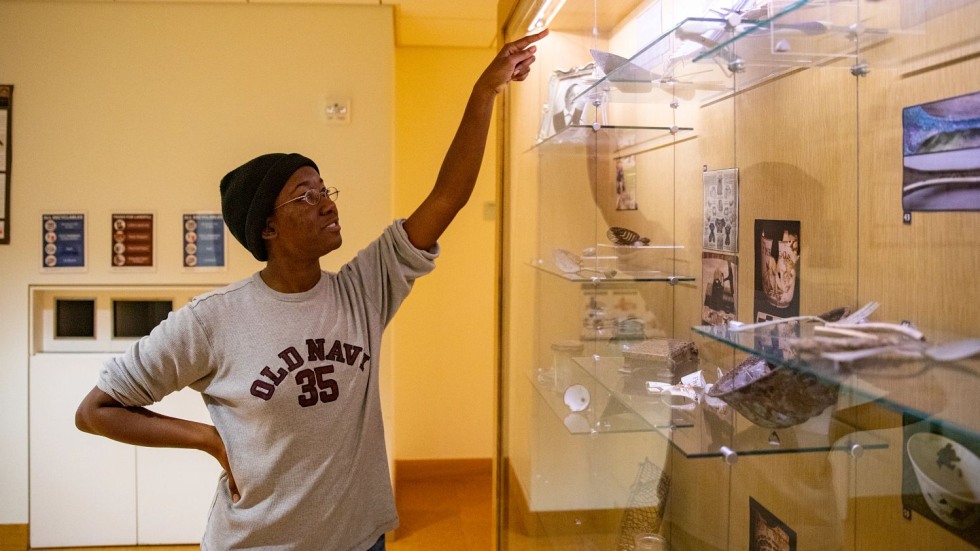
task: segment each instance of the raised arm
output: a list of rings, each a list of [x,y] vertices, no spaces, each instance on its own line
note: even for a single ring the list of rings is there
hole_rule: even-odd
[[[496,96],[510,81],[525,81],[535,60],[536,47],[531,45],[549,34],[546,30],[506,44],[491,62],[474,85],[458,129],[445,157],[433,189],[423,202],[406,220],[404,227],[411,242],[419,249],[431,249],[458,212],[469,200],[477,179],[485,150]]]

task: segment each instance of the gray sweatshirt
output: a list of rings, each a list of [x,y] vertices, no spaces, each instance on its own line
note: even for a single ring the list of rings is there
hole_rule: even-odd
[[[245,549],[314,551],[363,551],[398,523],[387,464],[378,382],[382,331],[411,289],[414,279],[431,271],[439,250],[419,251],[409,241],[399,220],[337,273],[323,272],[317,286],[303,293],[283,294],[270,289],[258,275],[196,298],[175,312],[122,355],[107,361],[97,386],[126,406],[147,406],[188,385],[201,393],[224,444],[241,498],[233,504],[224,473],[220,478],[202,542],[202,551]]]

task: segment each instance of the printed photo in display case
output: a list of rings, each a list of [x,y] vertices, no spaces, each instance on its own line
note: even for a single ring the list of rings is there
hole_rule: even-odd
[[[750,497],[749,551],[797,551],[796,533],[783,522],[754,499]]]
[[[801,255],[800,234],[800,221],[764,220],[756,220],[754,237],[756,262],[755,271],[755,294],[754,301],[755,317],[757,321],[764,321],[768,319],[799,316],[800,301],[799,290]]]
[[[703,288],[702,323],[706,325],[723,325],[737,318],[737,282],[738,260],[737,256],[718,253],[702,252],[702,276]]]
[[[980,442],[953,428],[934,423],[912,414],[903,413],[903,436],[902,503],[904,516],[909,519],[915,512],[976,547],[980,547],[980,468]]]
[[[974,93],[903,108],[903,159],[902,206],[904,211],[961,211],[980,210],[980,92]]]
[[[616,159],[616,183],[615,187],[616,199],[616,210],[637,210],[636,193],[636,186],[637,178],[635,157],[633,155]]]
[[[544,141],[562,132],[567,128],[584,124],[591,125],[592,121],[588,120],[591,110],[587,109],[588,97],[582,94],[594,83],[594,63],[583,66],[566,70],[558,69],[552,72],[549,82],[549,100],[543,113],[538,135],[538,142]]]
[[[705,171],[702,178],[703,184],[703,240],[702,249],[707,250],[734,253],[738,252],[738,168]]]

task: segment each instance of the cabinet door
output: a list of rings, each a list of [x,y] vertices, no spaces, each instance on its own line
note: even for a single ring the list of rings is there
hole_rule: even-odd
[[[201,540],[221,469],[217,461],[205,453],[193,450],[150,448],[138,448],[136,454],[138,495],[137,500],[138,543],[142,545],[196,543]],[[200,393],[188,388],[169,396],[151,408],[161,414],[210,424],[211,420]]]
[[[32,547],[54,547],[134,544],[136,540],[136,460],[134,447],[80,432],[74,425],[74,414],[79,403],[94,385],[106,354],[69,354],[49,353],[33,355],[30,360],[29,398],[30,432],[29,460],[30,470],[30,538]]]

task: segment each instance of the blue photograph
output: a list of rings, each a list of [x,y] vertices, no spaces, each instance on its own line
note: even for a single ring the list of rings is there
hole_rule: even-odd
[[[902,203],[903,211],[960,211],[980,210],[980,92],[969,94],[909,107],[903,109],[903,155],[904,161]]]

